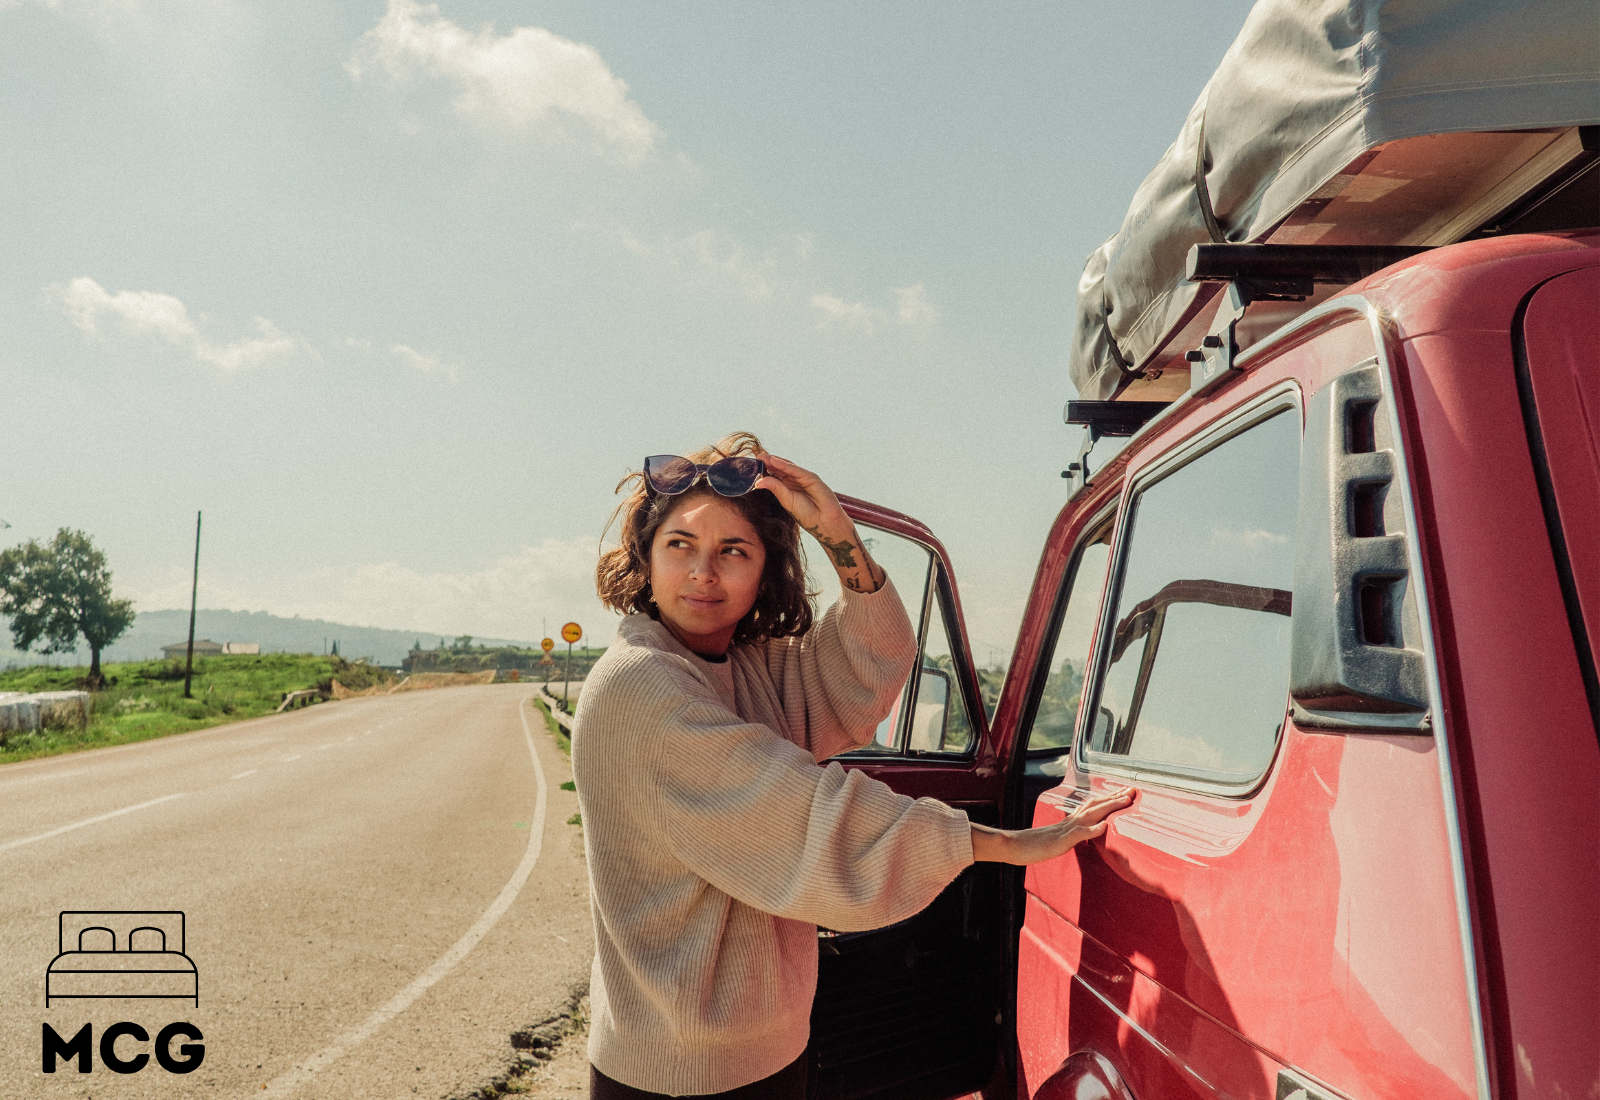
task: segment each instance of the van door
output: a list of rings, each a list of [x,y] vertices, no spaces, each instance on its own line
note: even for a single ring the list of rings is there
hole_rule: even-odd
[[[819,980],[812,1018],[812,1095],[836,1100],[943,1100],[988,1088],[990,1095],[1009,1095],[1012,1070],[1004,1053],[1012,1048],[1001,1018],[1014,993],[1008,963],[1009,907],[999,902],[1011,895],[1019,869],[989,863],[970,866],[927,909],[907,920],[879,930],[845,933],[819,929]],[[889,573],[919,634],[921,655],[895,709],[870,745],[837,758],[846,768],[863,770],[910,797],[932,796],[962,809],[977,823],[997,824],[1003,778],[996,757],[984,692],[970,656],[958,595],[945,550],[926,527],[910,517],[848,497],[840,498],[875,558]]]
[[[1033,824],[1055,822],[1100,788],[1136,785],[1141,801],[1115,822],[1104,843],[1029,869],[1019,951],[1017,1026],[1023,1076],[1029,1095],[1073,1095],[1090,1070],[1119,1081],[1136,1096],[1273,1095],[1275,1073],[1237,1030],[1228,979],[1247,938],[1269,917],[1295,866],[1235,872],[1260,814],[1285,717],[1301,423],[1296,390],[1279,384],[1207,428],[1189,429],[1131,455],[1121,500],[1108,500],[1081,537],[1056,649],[1027,734],[1027,771],[1051,764],[1059,783],[1037,795]]]

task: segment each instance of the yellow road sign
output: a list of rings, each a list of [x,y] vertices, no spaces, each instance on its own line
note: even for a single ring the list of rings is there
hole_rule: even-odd
[[[569,622],[563,625],[561,632],[562,638],[569,643],[575,643],[580,640],[583,634],[582,628],[576,622]]]

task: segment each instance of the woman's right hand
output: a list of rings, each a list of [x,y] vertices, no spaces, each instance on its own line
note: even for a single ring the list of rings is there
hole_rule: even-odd
[[[976,824],[971,825],[974,860],[1025,866],[1060,856],[1079,843],[1104,835],[1111,815],[1129,807],[1135,799],[1135,791],[1130,788],[1113,794],[1100,796],[1085,803],[1056,824],[1021,830],[1002,830]]]

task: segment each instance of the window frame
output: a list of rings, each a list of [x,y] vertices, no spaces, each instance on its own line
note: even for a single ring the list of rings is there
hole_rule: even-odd
[[[911,678],[898,753],[903,759],[916,760],[968,761],[973,759],[988,727],[989,716],[980,689],[976,699],[972,698],[967,676],[962,675],[963,668],[971,669],[973,684],[977,683],[976,666],[965,646],[965,639],[952,630],[952,623],[958,622],[948,576],[938,555],[928,548],[932,559],[932,576],[919,630],[917,660]],[[932,601],[935,597],[939,602],[940,620],[952,659],[951,679],[964,707],[971,732],[971,742],[962,751],[914,749],[909,746],[910,727],[914,718],[926,646],[926,635],[932,620]]]
[[[1085,693],[1074,731],[1072,753],[1075,766],[1084,774],[1095,773],[1228,798],[1246,798],[1258,792],[1269,776],[1282,749],[1289,712],[1288,685],[1285,681],[1283,714],[1278,725],[1273,748],[1256,775],[1243,779],[1201,768],[1091,749],[1088,742],[1108,671],[1109,650],[1106,643],[1122,590],[1127,565],[1129,526],[1139,495],[1149,486],[1164,479],[1276,415],[1292,411],[1303,451],[1305,429],[1303,392],[1294,380],[1284,380],[1256,395],[1157,456],[1130,475],[1119,496],[1110,567],[1093,640]]]
[[[976,674],[963,632],[956,628],[961,625],[948,568],[939,548],[911,535],[874,524],[869,519],[854,519],[866,539],[869,533],[903,540],[925,552],[928,561],[920,607],[905,607],[916,634],[917,658],[900,694],[899,713],[892,745],[883,745],[875,741],[839,754],[838,759],[865,762],[885,760],[971,762],[989,729],[989,716],[979,693],[975,698]],[[973,738],[967,748],[961,751],[913,749],[909,743],[935,598],[953,663],[952,675],[955,691],[951,698],[959,697],[966,711]],[[969,684],[965,670],[974,670]]]
[[[1037,664],[1021,722],[1024,759],[1059,758],[1075,751],[1078,739],[1078,724],[1084,709],[1081,695],[1078,715],[1074,716],[1072,737],[1067,745],[1035,748],[1031,742],[1043,693],[1052,673],[1052,664],[1074,587],[1080,573],[1083,554],[1093,541],[1093,537],[1104,530],[1109,537],[1106,569],[1100,580],[1100,590],[1095,596],[1101,605],[1094,618],[1084,665],[1084,695],[1089,693],[1094,670],[1105,596],[1117,559],[1117,525],[1121,508],[1121,493],[1104,502],[1082,527],[1083,534],[1072,548],[1070,562],[1056,591],[1045,633],[1048,640],[1048,649]]]

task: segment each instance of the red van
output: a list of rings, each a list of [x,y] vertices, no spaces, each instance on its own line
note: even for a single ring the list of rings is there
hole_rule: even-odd
[[[1551,62],[1589,96],[1581,114],[1545,100],[1545,125],[1492,117],[1500,102],[1473,101],[1474,124],[1450,130],[1448,104],[1429,107],[1435,132],[1396,136],[1373,124],[1325,170],[1307,167],[1337,122],[1297,119],[1292,155],[1263,154],[1262,123],[1234,126],[1248,156],[1218,137],[1227,79],[1289,42],[1338,37],[1324,4],[1260,4],[1168,157],[1209,168],[1153,172],[1123,228],[1086,270],[1070,419],[1087,430],[1069,498],[1049,533],[1003,687],[983,681],[967,649],[952,566],[935,536],[912,518],[850,500],[920,626],[924,660],[875,746],[843,758],[909,794],[937,796],[994,825],[1047,824],[1099,790],[1134,785],[1141,796],[1101,840],[1029,871],[978,864],[916,919],[868,933],[824,933],[813,1028],[815,1094],[823,1097],[1262,1098],[1600,1098],[1600,345],[1600,229],[1546,229],[1600,222],[1600,78],[1590,6],[1550,2],[1526,17],[1542,37],[1566,27],[1590,54]],[[1442,5],[1434,33],[1410,39],[1360,4],[1377,40],[1448,42],[1491,85],[1509,87],[1455,23],[1487,5]],[[1186,223],[1159,225],[1167,185],[1194,188]],[[1406,57],[1416,81],[1461,92],[1447,66]],[[1359,82],[1420,109],[1416,85]],[[1519,67],[1537,56],[1500,40]]]

